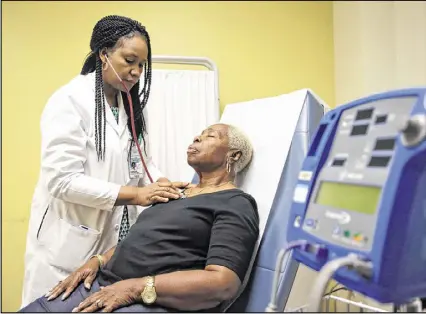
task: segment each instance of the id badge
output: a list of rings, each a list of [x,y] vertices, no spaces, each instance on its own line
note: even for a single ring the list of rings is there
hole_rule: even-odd
[[[129,165],[129,175],[130,179],[137,179],[141,177],[143,173],[143,167],[139,154],[138,149],[135,143],[131,141],[129,141],[131,146],[130,148]]]

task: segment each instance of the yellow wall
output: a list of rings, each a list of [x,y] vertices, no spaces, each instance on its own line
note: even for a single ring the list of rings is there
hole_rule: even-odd
[[[68,81],[80,71],[84,57],[88,52],[91,31],[96,21],[104,15],[113,14],[127,15],[139,20],[146,25],[151,35],[154,54],[161,54],[210,57],[217,63],[220,73],[220,85],[221,107],[229,103],[276,95],[306,87],[311,88],[334,107],[332,8],[331,2],[163,2],[121,2],[2,2],[2,103],[3,147],[2,252],[2,311],[15,311],[19,308],[23,273],[23,257],[30,204],[39,169],[40,153],[39,117],[47,99],[55,89]]]
[[[335,99],[337,104],[342,104],[352,100],[372,94],[397,89],[424,86],[426,82],[426,1],[338,1],[333,5],[334,21],[335,83],[336,92]]]

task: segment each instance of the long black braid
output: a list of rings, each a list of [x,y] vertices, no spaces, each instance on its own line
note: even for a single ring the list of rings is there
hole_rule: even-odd
[[[145,39],[148,49],[148,59],[144,67],[143,87],[141,93],[139,93],[140,83],[135,84],[130,91],[133,104],[133,109],[135,121],[135,128],[137,136],[143,139],[145,153],[146,151],[145,135],[147,131],[143,112],[148,100],[150,92],[152,72],[152,60],[150,40],[149,35],[145,28],[138,22],[126,17],[113,15],[107,16],[98,21],[93,30],[90,45],[91,51],[86,59],[82,68],[81,73],[83,75],[96,71],[95,76],[95,140],[98,160],[104,160],[105,154],[106,120],[106,114],[102,75],[102,62],[99,56],[100,50],[104,48],[114,48],[123,37],[131,38],[138,33]],[[125,110],[128,117],[128,130],[132,133],[129,103],[125,92],[122,92],[122,97]]]

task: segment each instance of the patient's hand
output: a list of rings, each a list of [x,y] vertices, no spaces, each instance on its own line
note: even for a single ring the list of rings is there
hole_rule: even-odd
[[[99,262],[97,258],[91,258],[90,260],[71,274],[64,280],[60,282],[44,296],[50,301],[56,298],[63,293],[62,300],[65,300],[76,288],[84,279],[84,284],[85,288],[89,290],[94,280],[99,269]]]
[[[119,308],[133,304],[140,298],[140,289],[135,288],[141,285],[136,279],[126,279],[128,280],[123,280],[106,287],[101,287],[101,290],[93,294],[80,303],[78,307],[74,308],[72,312],[96,312],[103,308],[102,312],[111,312]]]

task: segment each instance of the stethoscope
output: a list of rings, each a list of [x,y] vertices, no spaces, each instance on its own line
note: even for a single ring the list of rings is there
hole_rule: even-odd
[[[109,60],[109,59],[105,53],[104,57],[105,56],[106,60],[119,80],[123,86],[126,92],[127,97],[130,108],[131,122],[132,136],[136,146],[143,165],[145,171],[151,183],[153,183],[153,180],[148,170],[144,160],[136,133],[135,128],[134,119],[133,104],[130,92],[126,86],[123,81],[114,68]]]

